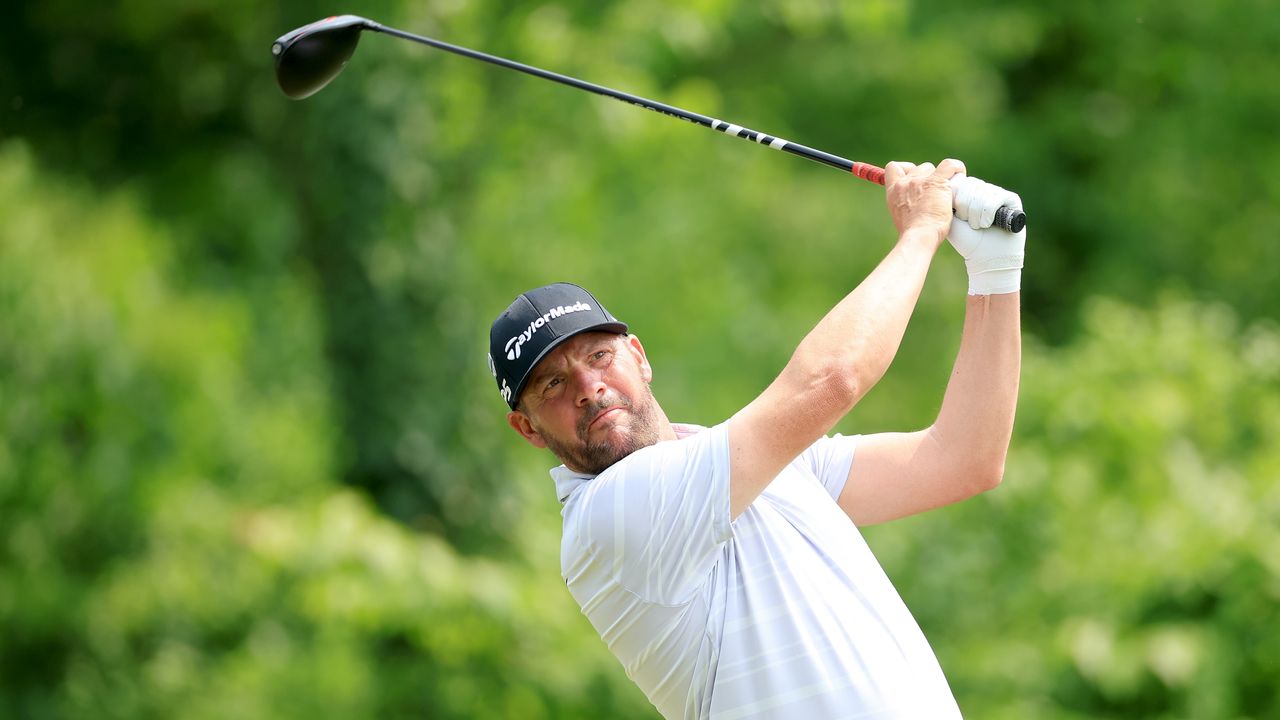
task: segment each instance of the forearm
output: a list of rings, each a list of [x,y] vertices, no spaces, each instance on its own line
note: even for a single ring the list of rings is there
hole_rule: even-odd
[[[898,350],[908,322],[917,302],[937,246],[937,234],[926,231],[907,230],[880,264],[851,292],[832,309],[802,341],[784,372],[796,375],[798,380],[811,377],[828,378],[840,384],[847,392],[846,404],[850,407],[881,378]]]
[[[959,351],[937,420],[928,432],[949,458],[952,467],[986,485],[993,486],[1000,481],[1011,437],[1019,383],[1021,352],[1019,293],[968,296],[964,327]]]

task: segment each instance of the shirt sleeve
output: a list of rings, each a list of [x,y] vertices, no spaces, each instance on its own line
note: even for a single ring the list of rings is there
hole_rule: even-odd
[[[592,548],[598,561],[607,565],[621,585],[647,602],[675,605],[682,604],[707,580],[722,548],[731,537],[727,424],[721,424],[688,438],[660,443],[632,454],[589,483],[578,518],[580,532]]]
[[[857,444],[861,435],[845,436],[840,433],[830,436],[821,438],[802,453],[798,459],[815,475],[833,499],[838,499],[848,479]]]

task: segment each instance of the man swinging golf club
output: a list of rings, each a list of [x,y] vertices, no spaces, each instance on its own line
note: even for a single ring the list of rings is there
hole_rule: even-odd
[[[890,163],[886,169],[887,202],[899,239],[879,265],[813,327],[774,382],[729,419],[708,429],[671,423],[648,388],[654,374],[640,340],[581,287],[560,282],[523,293],[492,323],[489,362],[509,408],[508,423],[533,446],[550,449],[563,464],[552,471],[563,512],[562,572],[572,596],[632,679],[665,718],[824,720],[830,718],[959,718],[959,710],[931,648],[857,530],[857,526],[888,521],[965,499],[1000,483],[1012,429],[1020,368],[1019,292],[1025,229],[1015,234],[990,226],[999,206],[1022,207],[1017,195],[969,177],[956,159],[938,164]],[[896,352],[936,251],[946,238],[967,261],[969,292],[960,350],[935,423],[922,431],[850,437],[826,434],[883,375]]]

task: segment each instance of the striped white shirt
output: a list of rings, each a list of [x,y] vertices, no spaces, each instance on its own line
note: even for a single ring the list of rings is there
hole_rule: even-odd
[[[552,471],[563,506],[562,572],[571,594],[625,670],[664,717],[713,720],[952,719],[961,717],[945,678],[923,634],[849,518],[835,502],[849,474],[857,439],[838,435],[818,441],[790,464],[738,518],[730,523],[728,422],[709,429],[676,426],[681,438],[637,451],[594,478],[559,467]]]

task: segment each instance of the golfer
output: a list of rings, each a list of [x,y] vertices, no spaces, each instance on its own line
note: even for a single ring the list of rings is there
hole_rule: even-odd
[[[492,323],[489,358],[513,428],[535,447],[550,449],[563,464],[551,471],[563,509],[562,573],[572,596],[628,674],[665,718],[825,720],[830,719],[955,719],[961,715],[930,645],[856,529],[954,503],[996,486],[1001,480],[1013,423],[1020,364],[1019,292],[1025,231],[1015,234],[989,227],[998,206],[1022,204],[1017,195],[966,176],[963,164],[950,158],[939,165],[895,162],[886,167],[887,203],[899,237],[884,259],[808,333],[776,380],[730,418],[708,429],[672,423],[649,390],[654,371],[638,338],[581,287],[560,282],[523,293]],[[946,238],[967,261],[969,290],[960,349],[935,422],[923,431],[854,436],[826,435],[878,381],[895,355],[935,253]]]

